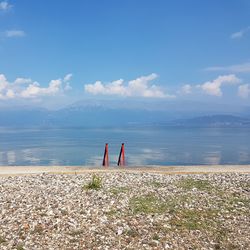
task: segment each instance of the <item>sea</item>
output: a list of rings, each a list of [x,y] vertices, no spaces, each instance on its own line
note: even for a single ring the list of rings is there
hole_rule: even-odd
[[[4,128],[0,128],[0,166],[53,166],[51,165],[63,166],[67,165],[74,166],[101,166],[104,152],[105,143],[108,143],[109,149],[109,158],[111,166],[116,166],[120,150],[121,144],[125,143],[125,157],[126,165],[131,166],[143,166],[156,165],[160,166],[173,165],[242,164],[250,164],[250,128],[219,128],[211,127],[207,128],[191,127],[130,127],[120,128],[109,127],[97,128]]]

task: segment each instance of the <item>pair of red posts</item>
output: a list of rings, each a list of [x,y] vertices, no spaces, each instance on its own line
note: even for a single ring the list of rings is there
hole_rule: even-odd
[[[117,164],[119,166],[125,166],[125,154],[124,143],[122,143],[119,156]],[[104,152],[103,161],[102,165],[106,167],[110,166],[109,165],[108,147],[108,143],[106,143]]]

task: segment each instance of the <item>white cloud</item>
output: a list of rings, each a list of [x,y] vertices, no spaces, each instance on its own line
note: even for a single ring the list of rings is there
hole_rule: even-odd
[[[250,26],[248,26],[248,27],[241,30],[232,34],[231,35],[231,39],[239,39],[243,37],[244,35],[250,31]]]
[[[231,33],[231,37],[232,39],[241,38],[243,36],[244,32],[242,29],[241,31],[233,33],[232,35]]]
[[[209,67],[204,70],[208,71],[225,71],[237,73],[245,73],[250,72],[250,63],[244,63],[242,64],[226,66],[221,66]]]
[[[126,96],[130,94],[128,91],[127,87],[126,87],[123,85],[124,81],[125,80],[121,79],[109,83],[105,85],[100,81],[97,81],[93,84],[89,84],[85,85],[85,91],[95,95],[101,94],[106,95],[117,95]]]
[[[40,87],[40,84],[37,82],[35,82],[31,84],[24,90],[20,93],[20,96],[24,98],[35,98],[39,96],[44,96],[48,95],[49,96],[54,95],[59,92],[60,92],[62,83],[62,80],[60,79],[56,79],[58,80],[52,80],[47,88]]]
[[[129,81],[126,85],[123,79],[121,79],[105,84],[104,84],[100,81],[96,81],[95,83],[91,84],[86,84],[85,87],[85,91],[92,94],[97,95],[107,95],[130,96],[147,97],[160,98],[172,98],[176,96],[165,94],[162,89],[159,87],[155,85],[150,85],[151,81],[157,78],[157,75],[153,73],[147,76],[143,76],[136,79]]]
[[[71,90],[72,88],[69,82],[66,82],[65,85],[64,90],[67,91]]]
[[[71,74],[67,74],[63,79],[64,84],[65,82],[64,90],[67,91],[71,90],[72,88],[69,82],[71,79],[73,75],[74,74],[69,73]]]
[[[13,90],[12,89],[8,89],[6,93],[6,97],[7,99],[11,99],[15,97],[15,94]]]
[[[238,88],[238,96],[240,96],[242,98],[248,98],[248,97],[250,94],[250,84],[243,84],[245,85],[240,85]]]
[[[231,75],[225,75],[217,77],[215,80],[206,82],[204,84],[198,85],[197,86],[197,87],[202,89],[204,93],[208,94],[209,95],[217,96],[219,97],[223,95],[222,91],[221,89],[222,85],[227,85],[236,84],[240,82],[240,79],[235,76],[234,74],[229,74]]]
[[[0,99],[5,100],[16,98],[36,99],[45,96],[54,96],[58,94],[62,94],[65,90],[67,90],[71,89],[70,85],[69,80],[72,76],[72,74],[70,78],[66,76],[66,78],[61,79],[51,80],[48,86],[49,87],[41,87],[39,83],[28,78],[18,78],[13,82],[9,82],[3,74],[0,74]]]
[[[26,36],[25,32],[22,30],[6,30],[4,36],[5,34],[5,37],[9,38],[18,37],[22,37]]]
[[[0,95],[2,90],[3,91],[8,85],[8,82],[6,78],[3,74],[0,74]]]
[[[14,84],[25,84],[32,83],[32,80],[29,78],[17,78],[14,82]]]
[[[2,1],[1,3],[0,1],[0,10],[6,11],[7,10],[11,8],[13,6],[11,5],[6,1]]]
[[[67,74],[64,78],[63,81],[65,82],[69,82],[71,79],[73,75],[74,74],[69,73],[71,74]]]
[[[182,86],[180,91],[178,92],[181,94],[187,95],[192,93],[192,86],[190,84],[186,84]]]

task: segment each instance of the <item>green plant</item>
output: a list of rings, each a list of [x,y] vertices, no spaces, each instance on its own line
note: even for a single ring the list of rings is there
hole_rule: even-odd
[[[6,242],[5,237],[4,239],[1,235],[0,238],[0,244],[1,244]]]
[[[37,234],[35,233],[40,234],[42,233],[44,229],[43,229],[42,225],[36,225],[33,231],[32,232],[33,234]]]
[[[76,229],[78,230],[74,230],[70,232],[69,231],[69,235],[73,236],[77,236],[82,234],[83,232],[84,234],[84,230],[82,229]]]
[[[130,237],[135,237],[139,236],[139,233],[134,229],[130,229],[126,231],[125,230],[125,234]]]
[[[24,250],[24,248],[23,244],[18,244],[16,247],[17,250]]]
[[[155,181],[149,182],[149,185],[151,185],[156,188],[159,188],[164,187],[164,183],[159,182],[154,180]]]
[[[107,216],[113,216],[117,214],[119,212],[117,210],[113,209],[110,210],[105,213]]]
[[[91,181],[84,186],[85,189],[92,189],[97,190],[101,188],[102,186],[102,178],[99,176],[95,174],[92,177]]]
[[[187,209],[181,209],[183,210],[176,211],[176,212],[170,221],[170,224],[178,229],[183,230],[203,230],[210,231],[215,229],[217,225],[216,220],[218,211],[209,209],[200,210],[196,209],[195,210]]]
[[[180,180],[177,184],[178,187],[183,188],[183,189],[188,191],[193,189],[196,188],[197,190],[204,191],[208,191],[213,189],[213,187],[209,181],[207,180],[198,180],[190,178],[188,178]]]
[[[166,210],[166,204],[161,200],[157,197],[153,195],[145,195],[147,196],[133,197],[130,201],[130,207],[134,214],[135,213],[142,213],[149,214],[160,213],[164,213]]]
[[[158,241],[160,239],[159,235],[155,234],[154,234],[152,238],[154,240]]]
[[[117,195],[121,193],[125,193],[130,190],[129,189],[128,187],[118,187],[110,189],[110,191],[113,195]]]

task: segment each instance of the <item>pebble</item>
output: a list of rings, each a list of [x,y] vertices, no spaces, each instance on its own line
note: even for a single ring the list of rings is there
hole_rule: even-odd
[[[141,249],[218,249],[250,249],[250,236],[249,205],[240,199],[235,204],[231,210],[221,209],[218,215],[221,225],[229,234],[222,240],[218,239],[218,235],[223,238],[223,233],[214,235],[210,232],[205,232],[201,230],[180,230],[177,226],[171,223],[175,220],[179,220],[183,217],[169,212],[150,214],[132,212],[130,203],[133,198],[140,196],[153,195],[165,202],[186,195],[191,197],[181,205],[183,209],[202,211],[209,208],[215,209],[226,200],[216,195],[218,190],[222,190],[249,200],[250,194],[249,186],[250,180],[250,174],[212,174],[172,175],[145,173],[108,172],[99,174],[102,179],[103,188],[96,190],[87,190],[83,187],[93,178],[91,173],[75,175],[43,174],[23,176],[0,177],[0,249],[6,250],[11,249],[33,249],[37,250],[50,249]],[[195,187],[189,190],[176,186],[176,182],[190,178],[197,180],[208,180],[214,187],[214,193],[204,191]]]

